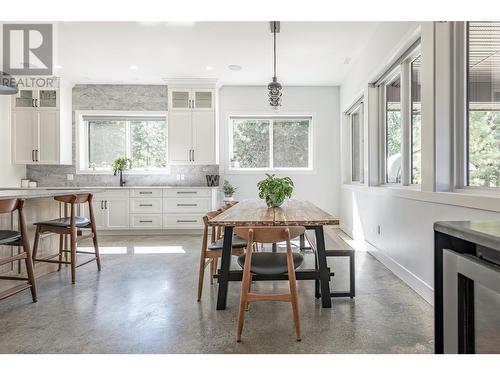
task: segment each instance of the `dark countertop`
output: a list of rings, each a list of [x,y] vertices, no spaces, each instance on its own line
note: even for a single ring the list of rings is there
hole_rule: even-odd
[[[99,193],[105,190],[101,188],[52,188],[20,189],[15,189],[0,190],[0,200],[7,199],[21,198],[26,199],[41,198],[45,198],[57,196],[74,194],[78,194]]]
[[[495,250],[500,251],[500,221],[496,220],[474,220],[472,221],[442,221],[434,223],[434,230],[458,238]]]

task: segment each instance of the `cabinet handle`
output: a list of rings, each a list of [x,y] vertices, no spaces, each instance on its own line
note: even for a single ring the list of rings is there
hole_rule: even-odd
[[[40,161],[38,159],[38,150],[35,150],[35,162],[36,162]]]
[[[105,200],[104,203],[105,209],[108,209],[107,204],[107,200]]]
[[[196,220],[177,220],[178,223],[195,223],[198,221]]]
[[[154,205],[152,204],[139,204],[139,207],[151,207]]]
[[[35,160],[34,155],[34,150],[32,150],[32,162],[36,161]]]
[[[195,207],[198,205],[196,204],[186,204],[178,203],[177,206],[180,207]]]
[[[140,223],[151,223],[154,221],[150,220],[139,220]]]
[[[39,107],[38,100],[39,99],[35,99],[35,107]]]
[[[192,160],[194,163],[195,159],[195,151],[196,150],[192,149]]]
[[[142,195],[145,194],[152,194],[152,191],[142,191],[138,193]]]
[[[35,107],[35,99],[32,98],[32,107]]]
[[[197,194],[197,192],[195,191],[178,191],[177,194]]]
[[[101,201],[101,210],[104,209],[103,205],[104,201],[102,199]]]

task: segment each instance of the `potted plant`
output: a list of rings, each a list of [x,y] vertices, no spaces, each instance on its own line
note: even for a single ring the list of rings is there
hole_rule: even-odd
[[[112,165],[112,169],[115,176],[119,173],[120,179],[120,186],[124,186],[125,185],[125,181],[123,178],[123,172],[124,170],[132,168],[132,165],[131,160],[123,156],[119,156],[113,160]]]
[[[259,197],[265,200],[268,207],[279,207],[283,203],[286,198],[290,198],[294,189],[294,185],[292,180],[288,177],[279,178],[274,175],[266,174],[267,178],[261,181],[257,184],[259,191]]]
[[[237,189],[231,184],[230,184],[228,180],[225,180],[223,185],[224,201],[233,201],[233,196]]]

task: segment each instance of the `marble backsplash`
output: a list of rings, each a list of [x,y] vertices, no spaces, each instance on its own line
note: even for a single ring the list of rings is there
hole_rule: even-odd
[[[117,110],[140,111],[166,111],[168,103],[167,96],[167,85],[76,85],[72,91],[72,104],[73,114],[75,110]],[[76,159],[75,150],[75,124],[73,115],[72,131],[73,157],[73,165],[28,165],[26,169],[27,178],[37,182],[39,186],[46,187],[105,186],[114,186],[119,185],[119,177],[111,174],[77,174],[74,163]],[[127,186],[206,186],[206,174],[219,174],[219,165],[171,165],[170,174],[124,173]],[[67,174],[72,174],[74,178],[71,182],[67,180]],[[184,180],[177,180],[177,174],[184,174]]]
[[[75,174],[75,166],[47,166],[31,166],[27,168],[27,178],[37,182],[40,187],[66,187],[89,186],[119,186],[119,177],[112,174]],[[195,166],[189,165],[172,165],[169,174],[152,174],[124,173],[124,178],[126,182],[126,186],[207,186],[206,177],[207,174],[219,174],[219,165],[199,165]],[[67,180],[67,174],[73,174],[74,178],[71,182]],[[184,180],[177,180],[177,174],[184,174]]]

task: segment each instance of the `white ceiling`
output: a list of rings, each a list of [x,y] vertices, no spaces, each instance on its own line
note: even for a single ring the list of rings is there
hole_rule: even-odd
[[[268,22],[207,22],[173,23],[111,22],[62,22],[57,25],[56,54],[56,74],[75,83],[163,83],[165,78],[207,78],[218,79],[222,84],[249,85],[267,84],[272,78],[272,36]],[[278,65],[278,81],[284,85],[337,85],[341,82],[377,27],[379,22],[282,22],[281,31],[277,37]],[[242,65],[242,71],[232,71],[226,67],[231,64]]]

